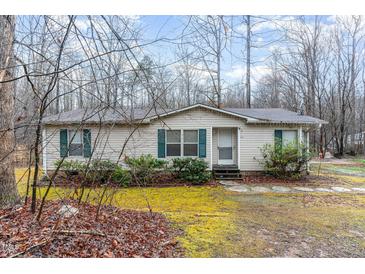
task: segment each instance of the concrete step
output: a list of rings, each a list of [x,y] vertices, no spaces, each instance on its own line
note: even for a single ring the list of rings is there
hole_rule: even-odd
[[[234,179],[238,179],[242,178],[242,174],[238,173],[232,174],[227,173],[229,174],[214,174],[214,178],[217,179],[225,180]]]

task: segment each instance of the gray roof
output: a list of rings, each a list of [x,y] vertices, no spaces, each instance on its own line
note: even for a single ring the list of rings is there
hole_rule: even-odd
[[[253,108],[249,109],[243,108],[226,108],[220,109],[213,107],[200,104],[199,104],[179,109],[156,109],[152,108],[136,109],[132,112],[130,108],[111,109],[113,108],[93,109],[79,109],[45,117],[43,120],[43,124],[51,125],[74,124],[86,123],[84,124],[106,123],[125,124],[134,121],[141,121],[145,123],[149,123],[151,119],[155,119],[160,116],[164,116],[196,107],[202,107],[226,113],[246,119],[248,123],[273,123],[278,124],[283,123],[288,124],[326,124],[327,122],[310,116],[302,115],[284,109],[276,108]]]
[[[132,112],[131,109],[125,108],[121,108],[117,109],[113,108],[105,108],[103,109],[78,109],[61,113],[54,115],[48,116],[43,119],[43,124],[53,125],[62,124],[80,124],[81,122],[85,124],[108,123],[125,124],[132,121],[147,120],[148,123],[148,118],[169,112],[171,110],[153,109],[134,109]]]
[[[295,112],[279,108],[253,108],[249,109],[245,108],[225,108],[225,110],[239,114],[245,116],[260,120],[260,122],[279,123],[293,123],[302,124],[300,123],[307,124],[327,124],[327,122],[323,120],[311,116],[303,115],[299,114]]]

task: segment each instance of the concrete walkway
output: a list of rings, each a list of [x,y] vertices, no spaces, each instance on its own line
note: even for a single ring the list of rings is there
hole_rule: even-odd
[[[234,181],[225,181],[221,180],[223,181],[219,181],[220,184],[225,186],[225,188],[231,191],[237,192],[248,193],[308,193],[312,192],[333,193],[365,193],[365,188],[347,188],[338,186],[328,187],[329,188],[322,187],[318,187],[310,188],[312,187],[286,186],[260,186],[240,184]]]

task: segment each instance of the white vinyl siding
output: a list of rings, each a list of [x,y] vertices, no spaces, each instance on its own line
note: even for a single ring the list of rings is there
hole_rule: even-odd
[[[207,129],[206,144],[207,151],[205,160],[209,163],[212,157],[212,164],[215,164],[218,158],[215,152],[217,147],[216,128],[223,127],[231,127],[233,131],[233,142],[235,154],[234,155],[234,161],[240,160],[239,166],[241,170],[262,170],[262,168],[257,160],[261,158],[261,153],[260,148],[267,143],[273,143],[275,126],[259,125],[247,125],[243,119],[225,114],[201,108],[197,108],[171,115],[163,118],[163,122],[156,120],[147,125],[142,125],[137,129],[129,140],[122,155],[120,155],[124,143],[129,136],[133,129],[127,126],[113,125],[105,125],[99,130],[98,126],[88,126],[91,131],[91,147],[94,148],[96,136],[99,136],[92,158],[109,159],[116,162],[119,158],[123,160],[125,156],[139,156],[145,154],[151,154],[157,158],[157,132],[159,128],[163,128],[167,130],[194,130],[202,128]],[[63,128],[74,129],[70,126],[46,126],[46,140],[43,141],[47,146],[46,153],[47,169],[50,170],[54,169],[54,162],[59,159],[59,137],[59,129]],[[240,157],[237,156],[237,127],[240,131]],[[67,159],[75,159],[86,161],[88,160],[80,156],[74,156]],[[299,127],[286,127],[285,129],[290,129],[295,130]],[[213,131],[213,143],[211,143],[211,135]]]

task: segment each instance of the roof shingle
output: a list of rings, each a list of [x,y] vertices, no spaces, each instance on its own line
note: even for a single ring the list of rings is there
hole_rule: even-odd
[[[86,124],[103,123],[125,124],[134,121],[142,121],[148,123],[150,118],[155,118],[160,115],[167,115],[195,107],[206,107],[213,110],[222,111],[222,110],[199,104],[189,107],[175,110],[169,109],[139,108],[132,110],[129,108],[124,108],[114,109],[110,108],[98,109],[79,109],[45,117],[43,120],[43,124],[49,125],[72,124],[80,124],[81,122]],[[302,115],[284,109],[276,108],[253,108],[249,109],[243,108],[224,108],[225,113],[231,113],[242,117],[243,118],[253,118],[247,121],[251,123],[280,123],[307,124],[326,124],[327,122],[310,116]]]

